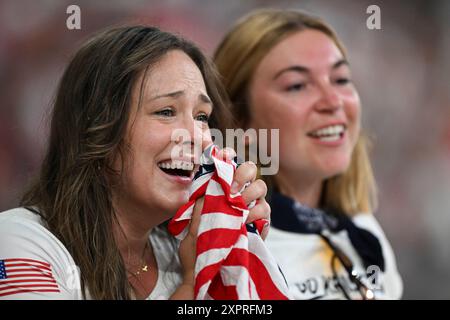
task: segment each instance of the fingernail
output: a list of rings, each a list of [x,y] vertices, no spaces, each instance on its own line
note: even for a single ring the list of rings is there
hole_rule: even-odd
[[[235,181],[234,181],[231,186],[230,192],[233,194],[237,193],[239,191],[238,187],[238,183]]]
[[[264,226],[262,232],[261,231],[261,236],[264,240],[267,236],[269,231],[270,224],[268,221]]]
[[[234,149],[229,147],[227,147],[224,149],[224,153],[225,153],[227,158],[231,160],[232,159],[236,156],[236,153]]]

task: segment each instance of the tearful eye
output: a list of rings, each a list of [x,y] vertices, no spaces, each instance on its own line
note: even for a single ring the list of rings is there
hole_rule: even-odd
[[[209,119],[209,116],[206,114],[200,114],[198,115],[197,115],[195,119],[202,122],[207,123],[208,123]]]
[[[165,109],[155,112],[155,114],[165,117],[169,117],[174,116],[174,111],[172,109],[168,108],[166,109]]]

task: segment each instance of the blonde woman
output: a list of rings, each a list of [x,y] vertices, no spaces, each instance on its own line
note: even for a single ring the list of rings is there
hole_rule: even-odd
[[[276,175],[264,177],[269,185],[268,199],[272,209],[272,227],[266,242],[280,264],[294,297],[298,299],[368,299],[379,298],[396,299],[402,296],[402,283],[391,247],[381,228],[372,214],[375,209],[375,183],[367,151],[367,140],[361,130],[361,105],[357,90],[352,82],[349,62],[345,49],[333,30],[319,18],[297,11],[269,10],[255,11],[240,19],[225,36],[215,52],[214,59],[233,104],[233,113],[238,119],[239,127],[246,129],[279,129],[279,170]]]

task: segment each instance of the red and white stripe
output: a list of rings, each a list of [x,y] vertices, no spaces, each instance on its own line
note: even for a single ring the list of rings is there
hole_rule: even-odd
[[[35,292],[60,292],[58,285],[52,273],[51,265],[45,262],[32,259],[22,258],[12,258],[8,259],[3,259],[6,274],[6,278],[0,280],[0,297],[12,295],[20,293]]]
[[[214,145],[206,149],[201,159],[209,163],[214,162],[215,169],[213,173],[206,174],[193,181],[189,201],[180,208],[169,224],[169,231],[181,241],[187,233],[195,202],[199,197],[204,197],[204,203],[200,218],[197,242],[197,258],[195,268],[195,298],[199,300],[212,299],[228,300],[269,299],[289,299],[289,292],[285,280],[274,259],[267,249],[261,237],[257,233],[248,232],[245,224],[249,211],[240,194],[231,195],[230,190],[236,166],[235,162],[226,162],[216,157],[218,149]],[[260,234],[265,221],[261,220],[254,223]]]

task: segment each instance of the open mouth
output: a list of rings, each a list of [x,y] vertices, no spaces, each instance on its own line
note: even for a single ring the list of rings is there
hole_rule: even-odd
[[[189,178],[193,176],[194,170],[195,168],[194,163],[190,162],[183,161],[177,160],[170,160],[168,161],[164,161],[157,164],[160,169],[167,174],[174,176],[188,177]]]
[[[307,135],[313,138],[320,139],[318,140],[325,141],[336,141],[342,138],[346,129],[346,126],[342,124],[338,124],[340,125],[333,125],[309,132]]]

